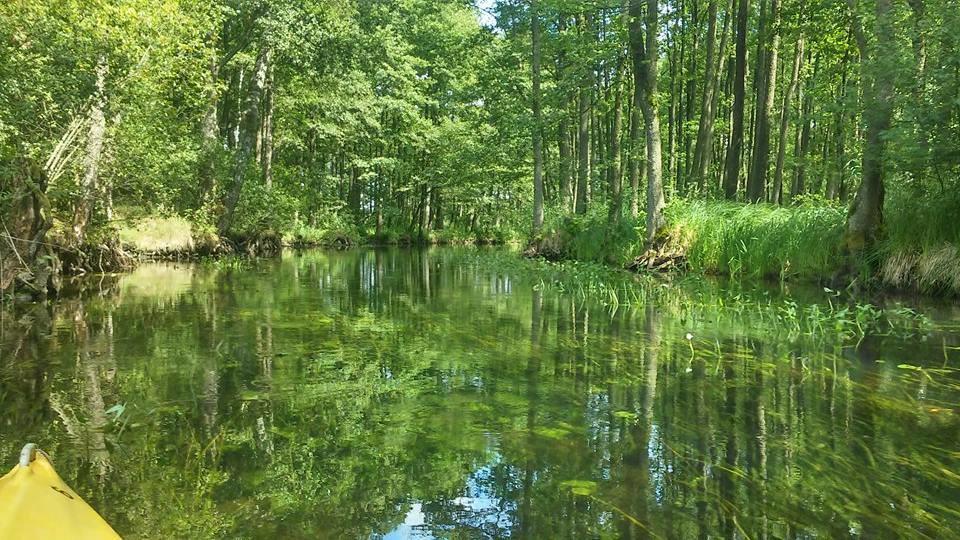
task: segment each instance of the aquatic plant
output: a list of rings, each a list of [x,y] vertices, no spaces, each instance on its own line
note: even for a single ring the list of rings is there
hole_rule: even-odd
[[[710,326],[718,327],[722,325],[748,327],[759,333],[782,333],[812,337],[827,335],[848,339],[856,339],[866,335],[896,335],[905,336],[923,334],[931,330],[933,325],[929,317],[909,307],[896,303],[880,306],[845,296],[842,292],[827,288],[811,291],[802,299],[792,296],[789,292],[760,287],[744,288],[734,281],[714,279],[698,275],[667,277],[656,274],[635,274],[598,263],[573,261],[552,262],[542,259],[526,259],[509,250],[474,252],[464,251],[456,253],[457,260],[506,274],[521,276],[539,287],[577,296],[613,308],[652,305],[690,320],[707,321]]]

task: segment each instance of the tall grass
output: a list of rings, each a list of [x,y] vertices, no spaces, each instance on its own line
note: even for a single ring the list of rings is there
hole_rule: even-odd
[[[792,207],[777,207],[769,205],[745,205],[741,203],[697,200],[673,200],[666,211],[670,241],[685,254],[689,270],[697,272],[729,275],[735,277],[767,278],[814,277],[829,275],[839,267],[841,242],[846,214],[841,207],[821,201],[811,201]],[[624,216],[615,224],[609,224],[605,212],[597,211],[581,216],[566,217],[549,224],[541,249],[553,258],[606,263],[622,267],[644,252],[645,235],[643,217],[636,220]]]
[[[906,189],[896,189],[888,196],[885,208],[885,236],[879,249],[881,279],[887,284],[898,287],[915,287],[927,291],[951,290],[960,293],[960,198],[960,192],[955,189],[943,189],[925,193],[913,193]],[[922,212],[917,212],[916,208],[923,208]]]
[[[729,202],[694,200],[675,200],[667,208],[666,215],[673,241],[678,242],[684,250],[690,269],[697,271],[747,277],[786,279],[792,277],[810,278],[828,276],[837,270],[842,262],[840,253],[846,213],[842,207],[821,200],[803,202],[797,206],[781,207],[763,204],[748,205]]]

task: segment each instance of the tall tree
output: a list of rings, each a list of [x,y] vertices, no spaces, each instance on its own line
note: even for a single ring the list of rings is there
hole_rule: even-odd
[[[565,75],[568,68],[566,49],[562,44],[557,53],[557,84],[560,88],[561,94],[560,116],[558,124],[558,149],[560,182],[559,183],[561,205],[563,212],[571,212],[574,199],[574,185],[572,175],[572,157],[570,143],[570,128],[569,123],[570,95],[565,86]],[[567,29],[567,16],[561,12],[558,16],[557,28],[560,39],[562,40]]]
[[[729,199],[735,199],[738,189],[742,149],[744,136],[745,79],[746,75],[746,43],[749,0],[739,0],[736,29],[736,52],[734,82],[734,100],[732,108],[732,132],[727,149],[726,168],[723,185],[725,197]]]
[[[631,218],[636,219],[639,215],[640,185],[640,179],[642,170],[640,131],[641,115],[639,103],[637,99],[638,94],[635,91],[631,100],[629,130],[629,141],[628,164],[631,192],[630,211]]]
[[[659,51],[658,39],[659,23],[658,0],[646,0],[646,13],[643,12],[642,0],[631,0],[629,7],[629,22],[628,29],[634,70],[635,90],[644,118],[646,142],[647,180],[646,215],[647,244],[653,243],[664,224],[663,211],[665,204],[662,181],[662,154],[658,106],[657,86]]]
[[[801,33],[796,42],[790,81],[783,99],[783,104],[781,110],[777,157],[773,189],[771,195],[771,202],[778,205],[782,203],[783,187],[783,181],[791,105],[792,100],[797,89],[804,48],[804,38]]]
[[[590,59],[583,68],[584,72],[578,90],[578,115],[579,119],[577,141],[578,164],[576,192],[575,197],[575,210],[577,214],[585,214],[587,209],[590,168],[590,125],[592,110],[593,76],[594,67]],[[580,14],[578,18],[578,26],[580,31],[581,39],[588,40],[592,39],[592,27],[589,14]],[[589,53],[587,58],[593,58]]]
[[[106,134],[106,120],[105,116],[106,98],[106,79],[109,67],[106,55],[101,53],[98,58],[95,70],[95,86],[93,98],[89,109],[87,143],[83,163],[83,170],[80,197],[76,200],[73,224],[74,241],[78,244],[82,244],[85,240],[87,226],[95,209],[99,188],[101,158]]]
[[[609,196],[608,223],[616,223],[622,210],[622,181],[620,141],[622,126],[622,120],[623,108],[622,104],[623,92],[622,74],[623,68],[623,59],[618,57],[614,86],[614,103],[613,118],[610,135],[610,164],[607,172]]]
[[[883,207],[885,191],[883,162],[886,148],[884,137],[890,126],[893,110],[894,82],[884,58],[895,45],[892,16],[892,0],[875,0],[875,11],[874,15],[875,37],[871,42],[868,38],[855,0],[847,0],[853,13],[853,25],[857,46],[860,52],[863,99],[862,121],[865,131],[862,152],[862,173],[861,182],[848,215],[845,239],[845,246],[851,257],[851,264],[862,264],[866,253],[873,249],[880,234],[883,221]]]
[[[764,200],[767,174],[769,165],[770,123],[775,97],[779,41],[779,21],[780,17],[779,0],[771,0],[769,21],[765,21],[761,15],[761,43],[765,49],[759,71],[761,78],[757,83],[757,99],[755,107],[755,130],[753,140],[753,158],[748,179],[747,199],[752,202],[760,202]]]
[[[248,80],[241,120],[239,124],[238,147],[235,152],[232,179],[232,183],[224,201],[224,210],[218,222],[218,231],[224,236],[230,229],[234,216],[252,160],[255,156],[257,134],[260,132],[260,106],[267,75],[268,47],[265,45],[260,47],[255,63],[253,74]]]
[[[716,73],[719,60],[716,56],[716,31],[718,12],[718,0],[710,0],[708,6],[708,22],[706,47],[704,89],[701,101],[701,114],[699,119],[697,136],[694,150],[693,165],[692,169],[699,191],[703,190],[707,166],[704,154],[712,143],[710,139],[712,132],[712,126],[715,115],[713,97],[716,90]]]
[[[542,137],[541,88],[541,72],[540,29],[538,0],[531,0],[530,12],[531,20],[532,62],[532,95],[531,99],[534,122],[532,129],[532,140],[534,159],[534,192],[532,232],[534,236],[539,235],[542,229],[544,218],[544,207],[543,160]]]

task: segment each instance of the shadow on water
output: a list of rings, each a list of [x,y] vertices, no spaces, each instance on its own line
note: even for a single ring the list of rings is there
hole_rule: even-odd
[[[456,249],[304,252],[272,260],[228,260],[202,265],[147,264],[128,275],[96,283],[75,299],[5,313],[0,330],[0,453],[11,462],[24,441],[36,441],[51,453],[61,474],[128,537],[585,537],[666,538],[946,537],[960,520],[960,393],[957,335],[936,326],[916,335],[848,337],[827,333],[799,334],[772,318],[730,316],[729,302],[692,302],[678,290],[674,301],[612,307],[544,288],[530,277],[463,263]],[[790,300],[773,300],[772,309],[795,309]]]

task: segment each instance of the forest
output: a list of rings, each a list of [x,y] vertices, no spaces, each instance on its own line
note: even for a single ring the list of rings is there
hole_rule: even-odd
[[[140,253],[265,252],[287,245],[514,243],[548,259],[588,260],[637,269],[683,269],[724,275],[816,281],[948,293],[960,291],[960,79],[960,13],[949,0],[589,0],[71,0],[15,0],[0,7],[0,235],[0,289],[16,286],[39,296],[57,288],[60,274],[125,268]]]

